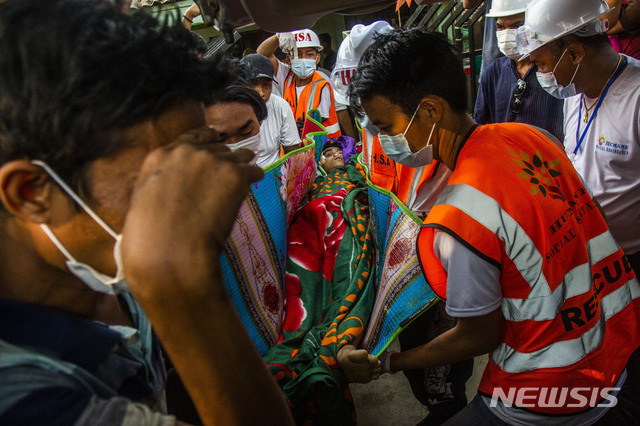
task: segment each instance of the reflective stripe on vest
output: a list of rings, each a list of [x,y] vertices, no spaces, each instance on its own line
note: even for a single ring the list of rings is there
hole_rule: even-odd
[[[634,300],[640,297],[640,288],[635,278],[603,298],[601,302],[601,308],[606,322],[600,322],[576,339],[555,342],[537,351],[526,353],[519,352],[508,345],[503,343],[491,353],[491,360],[504,371],[510,373],[516,373],[545,368],[562,367],[571,365],[581,360],[600,346],[604,338],[607,320],[623,310]]]
[[[564,299],[588,292],[592,287],[591,269],[588,263],[577,266],[565,275],[565,280],[552,292],[544,275],[539,273],[544,259],[522,227],[502,209],[496,201],[471,186],[458,184],[448,186],[439,199],[439,204],[446,204],[457,208],[474,218],[481,218],[483,225],[505,242],[505,252],[514,263],[531,288],[528,299],[504,298],[502,308],[504,318],[508,320],[521,321],[529,319],[537,321],[550,320],[556,317]],[[618,251],[619,247],[608,230],[587,242],[591,262],[595,264]],[[487,212],[493,213],[487,216]]]
[[[507,255],[513,262],[531,287],[528,299],[502,298],[502,312],[505,320],[514,321],[532,320],[536,321],[551,320],[557,317],[566,299],[590,291],[592,287],[591,271],[588,263],[581,265],[568,272],[563,283],[552,292],[543,274],[540,274],[543,259],[526,233],[515,220],[502,210],[496,201],[472,187],[458,184],[448,186],[438,202],[454,206],[480,222],[505,242],[504,248]],[[575,363],[599,346],[604,335],[603,328],[605,324],[601,323],[574,340],[557,342],[531,353],[522,353],[503,343],[492,354],[492,361],[505,371],[514,373],[542,368],[561,367]],[[619,312],[640,295],[637,283],[635,278],[602,299],[601,306],[605,320]],[[618,252],[619,247],[608,231],[588,241],[588,247],[593,265],[601,260]]]
[[[305,119],[306,112],[312,109],[316,109],[320,106],[323,88],[330,83],[318,72],[314,72],[311,82],[305,86],[298,99],[295,83],[295,76],[291,71],[285,80],[285,84],[283,96],[287,101],[291,107],[296,121]],[[329,117],[323,117],[322,125],[327,129],[327,137],[332,138],[337,138],[341,136],[340,127],[335,109],[335,102],[330,84],[330,90],[331,104],[329,110]]]
[[[495,388],[538,389],[563,386],[601,388],[613,386],[623,370],[630,355],[640,344],[640,286],[627,259],[611,235],[603,219],[565,154],[537,131],[521,124],[483,125],[469,139],[461,151],[448,185],[429,214],[418,238],[418,254],[428,279],[438,294],[446,294],[446,272],[434,254],[433,236],[436,229],[451,234],[484,259],[500,268],[502,326],[501,343],[492,353],[480,386],[480,392],[490,395]],[[556,406],[536,402],[532,409],[544,413],[565,414],[584,410],[571,395],[568,405]]]

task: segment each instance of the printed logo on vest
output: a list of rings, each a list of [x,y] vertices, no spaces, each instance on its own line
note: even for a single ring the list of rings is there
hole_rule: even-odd
[[[596,151],[601,151],[614,154],[629,156],[629,145],[626,145],[613,142],[607,140],[604,134],[599,137],[595,146]]]
[[[532,195],[542,194],[545,198],[548,194],[553,199],[558,199],[566,202],[566,199],[559,187],[559,183],[557,177],[562,174],[555,169],[559,164],[560,159],[556,159],[545,161],[539,149],[535,154],[531,155],[521,150],[519,154],[507,148],[514,158],[512,160],[522,168],[522,172],[518,173],[518,177],[528,180],[532,185],[530,189]]]

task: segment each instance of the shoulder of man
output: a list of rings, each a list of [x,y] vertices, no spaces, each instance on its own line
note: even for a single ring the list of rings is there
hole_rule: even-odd
[[[489,62],[489,63],[484,70],[482,74],[481,79],[485,77],[494,79],[498,77],[501,73],[510,68],[510,64],[511,60],[507,57],[503,56],[495,59]]]

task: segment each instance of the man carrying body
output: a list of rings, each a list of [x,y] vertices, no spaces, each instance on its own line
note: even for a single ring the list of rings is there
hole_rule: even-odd
[[[607,29],[606,21],[597,19],[609,9],[601,0],[555,2],[551,0],[534,0],[527,9],[525,25],[516,32],[522,53],[529,53],[531,61],[537,66],[550,91],[565,97],[564,118],[565,150],[588,187],[602,207],[612,233],[630,260],[636,274],[640,273],[640,162],[640,61],[616,52],[603,32]],[[574,10],[579,12],[580,19],[575,18]]]
[[[440,297],[446,298],[447,312],[458,319],[456,326],[428,343],[408,351],[383,355],[383,372],[431,367],[491,353],[479,389],[480,395],[452,419],[450,424],[546,424],[595,421],[603,415],[615,416],[624,410],[628,401],[637,408],[637,393],[633,390],[638,379],[636,348],[640,345],[640,286],[625,256],[609,232],[606,223],[562,149],[537,129],[516,122],[478,126],[466,112],[466,79],[459,56],[444,36],[418,28],[384,34],[364,54],[350,86],[350,94],[380,131],[382,144],[391,144],[415,164],[427,164],[436,159],[453,170],[449,182],[425,220],[418,238],[419,257],[429,283]],[[622,387],[617,406],[604,413],[611,404],[598,405],[613,387]],[[593,403],[577,393],[582,388],[597,389],[597,398]],[[564,398],[560,404],[548,404],[549,391]],[[409,80],[400,76],[416,76]]]
[[[280,33],[269,38],[262,42],[256,51],[266,57],[272,62],[275,72],[276,81],[282,89],[283,97],[290,105],[299,128],[301,131],[307,111],[311,109],[317,109],[320,114],[323,126],[327,129],[329,138],[336,138],[341,136],[340,125],[336,114],[334,97],[331,85],[316,69],[320,59],[319,53],[322,49],[318,36],[311,30],[305,29],[288,33]],[[291,57],[291,68],[275,57],[274,52],[280,46]]]
[[[203,63],[190,51],[195,45],[183,27],[165,27],[146,14],[124,15],[111,5],[81,0],[8,0],[0,3],[0,197],[2,201],[0,219],[0,424],[93,424],[174,425],[177,419],[164,413],[164,369],[155,330],[194,400],[204,424],[255,424],[256,417],[273,424],[290,423],[287,407],[236,314],[222,282],[218,260],[237,211],[252,182],[263,176],[259,168],[247,164],[253,155],[245,149],[232,153],[221,144],[212,144],[216,134],[205,127],[203,99],[231,78],[219,63]],[[137,298],[127,291],[127,282]]]
[[[300,140],[297,130],[295,120],[287,102],[279,96],[272,94],[274,76],[272,63],[261,54],[249,54],[240,61],[245,65],[246,73],[244,77],[252,88],[258,92],[267,105],[268,114],[265,120],[261,123],[260,132],[261,137],[260,148],[256,164],[263,168],[277,161],[280,157],[280,147],[282,147],[284,155],[300,147]]]
[[[480,124],[508,122],[519,122],[537,126],[550,132],[561,141],[563,140],[562,100],[552,96],[542,89],[536,77],[537,68],[527,59],[518,61],[521,55],[517,52],[515,30],[523,24],[525,19],[524,11],[530,0],[501,0],[495,1],[487,17],[496,18],[496,33],[499,49],[505,55],[490,62],[480,77],[480,83],[474,111],[474,120]]]

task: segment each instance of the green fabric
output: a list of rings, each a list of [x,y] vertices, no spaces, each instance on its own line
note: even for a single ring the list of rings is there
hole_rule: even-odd
[[[298,211],[288,231],[288,248],[285,281],[285,316],[279,342],[263,357],[292,407],[297,424],[355,424],[355,412],[344,373],[337,363],[338,350],[363,334],[374,303],[376,291],[373,278],[374,253],[370,225],[366,183],[363,168],[353,159],[343,168],[336,169],[330,175],[317,177],[305,203]]]

